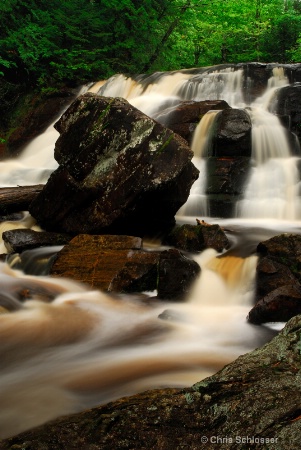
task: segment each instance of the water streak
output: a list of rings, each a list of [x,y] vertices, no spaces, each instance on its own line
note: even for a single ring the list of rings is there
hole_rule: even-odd
[[[1,361],[0,378],[1,411],[0,416],[0,437],[6,437],[61,415],[73,412],[152,387],[177,386],[187,386],[214,372],[235,358],[268,338],[263,329],[261,334],[257,328],[246,324],[245,319],[252,300],[252,287],[255,271],[255,258],[231,260],[231,267],[238,266],[229,280],[224,269],[222,278],[218,274],[218,267],[224,267],[225,260],[214,263],[217,253],[209,249],[197,259],[203,270],[187,303],[146,303],[138,298],[125,296],[113,297],[67,280],[31,277],[9,268],[4,263],[0,267],[2,280],[6,279],[6,289],[17,297],[17,292],[27,284],[38,283],[54,293],[55,299],[50,303],[34,297],[23,304],[13,313],[5,312],[5,307],[0,316]]]

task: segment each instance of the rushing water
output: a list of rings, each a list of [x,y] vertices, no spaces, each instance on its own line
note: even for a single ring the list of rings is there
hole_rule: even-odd
[[[18,256],[9,259],[11,265],[1,262],[0,329],[1,351],[0,386],[0,437],[6,437],[61,415],[73,412],[153,387],[172,386],[187,386],[215,372],[240,355],[270,339],[273,333],[269,328],[252,326],[246,322],[246,316],[252,304],[256,261],[255,249],[258,242],[286,230],[298,232],[300,213],[298,206],[297,177],[290,185],[296,162],[282,145],[283,154],[274,154],[275,145],[264,131],[261,138],[254,138],[254,173],[251,174],[244,201],[240,206],[243,216],[251,215],[252,219],[240,218],[219,221],[228,234],[231,244],[230,251],[220,256],[210,249],[195,257],[203,270],[189,297],[185,303],[159,302],[146,296],[111,296],[69,280],[52,279],[44,275],[27,275],[20,269]],[[243,107],[241,84],[242,71],[226,70],[203,75],[187,73],[158,74],[152,77],[135,80],[119,75],[93,86],[91,91],[112,96],[122,96],[148,114],[153,115],[161,108],[176,104],[184,99],[226,99],[232,105]],[[58,135],[51,125],[43,134],[32,141],[17,160],[1,162],[0,186],[26,185],[45,182],[57,165],[53,158],[54,143]],[[181,210],[177,221],[195,223],[196,214],[206,216],[206,202],[203,184],[206,173],[202,152],[209,143],[211,114],[202,120],[192,145],[195,152],[194,162],[204,172],[192,189],[190,199],[195,198],[201,209],[197,213]],[[33,270],[43,258],[51,254],[51,249],[30,251],[26,256],[28,273],[45,273],[42,269]],[[16,227],[37,227],[32,218],[26,214],[20,222],[2,224],[2,230]],[[34,285],[36,294],[24,303],[19,302],[18,291]],[[252,107],[251,115],[258,121],[260,114],[271,117],[258,100]],[[278,79],[286,83],[283,73],[278,71],[270,82],[269,88],[274,89]],[[42,294],[45,290],[52,295],[54,301],[46,302]],[[278,160],[285,169],[283,177],[279,172]],[[276,177],[279,194],[274,191]],[[282,207],[278,207],[278,197],[282,199]],[[266,168],[271,174],[271,179],[267,179]],[[262,198],[262,208],[257,207]],[[257,206],[252,210],[254,199]]]

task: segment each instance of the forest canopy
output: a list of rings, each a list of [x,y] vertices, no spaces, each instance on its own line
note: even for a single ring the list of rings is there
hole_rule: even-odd
[[[115,73],[141,73],[212,65],[222,63],[232,63],[252,61],[291,63],[301,61],[301,0],[159,0],[51,0],[1,0],[0,7],[1,18],[0,39],[0,74],[9,81],[42,86],[64,82],[83,82],[106,78]]]

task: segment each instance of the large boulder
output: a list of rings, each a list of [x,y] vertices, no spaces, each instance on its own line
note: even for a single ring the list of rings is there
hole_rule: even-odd
[[[31,213],[45,230],[65,232],[73,234],[85,233],[92,234],[124,234],[141,235],[158,232],[172,226],[175,222],[174,217],[178,210],[187,200],[191,186],[198,176],[198,171],[191,162],[193,155],[185,140],[138,110],[132,106],[124,99],[104,97],[89,93],[77,98],[54,126],[61,133],[55,147],[55,157],[60,167],[52,174],[44,189],[31,204],[29,208]]]
[[[290,321],[279,335],[263,347],[240,357],[217,373],[187,389],[166,389],[150,391],[120,400],[77,414],[59,419],[1,442],[1,449],[6,450],[19,448],[57,450],[65,448],[80,448],[92,450],[130,449],[137,450],[155,449],[162,450],[171,450],[183,448],[198,449],[244,450],[249,449],[264,450],[299,450],[301,427],[300,413],[301,391],[301,363],[300,352],[301,316],[297,316]]]

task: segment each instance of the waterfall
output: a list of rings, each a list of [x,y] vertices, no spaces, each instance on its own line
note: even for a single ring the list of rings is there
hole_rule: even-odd
[[[242,87],[243,71],[242,69],[236,69],[230,67],[218,70],[208,71],[204,73],[193,76],[186,81],[181,88],[178,93],[182,99],[199,101],[204,100],[224,100],[230,104],[228,105],[236,105],[238,106],[243,103]]]
[[[247,218],[256,217],[293,220],[301,219],[300,201],[299,172],[297,168],[298,158],[292,158],[286,131],[280,122],[279,118],[270,112],[271,106],[277,99],[277,91],[290,83],[282,66],[272,68],[272,76],[268,79],[266,91],[250,105],[245,104],[243,92],[243,72],[241,68],[228,67],[217,70],[213,68],[205,69],[195,73],[187,71],[179,72],[159,73],[154,76],[132,79],[119,75],[111,79],[101,87],[99,94],[121,96],[153,118],[160,110],[176,105],[181,101],[192,100],[196,101],[221,99],[227,101],[230,106],[237,108],[245,108],[249,114],[252,122],[252,167],[246,185],[244,197],[236,203],[236,213],[238,217]],[[192,160],[200,171],[199,180],[193,185],[188,202],[179,211],[179,215],[191,216],[196,215],[208,216],[208,200],[205,193],[206,183],[206,162],[200,153],[206,146],[207,134],[210,126],[206,129],[206,122],[209,116],[205,115],[196,129],[192,145],[195,156]]]
[[[273,68],[273,75],[268,81],[268,86],[266,92],[252,104],[249,110],[252,122],[252,152],[253,164],[246,187],[244,198],[237,203],[236,208],[238,217],[249,218],[265,218],[287,220],[297,220],[301,218],[300,175],[297,164],[300,159],[292,156],[287,134],[278,117],[268,111],[270,104],[276,96],[278,88],[288,84],[283,68]]]
[[[231,243],[231,249],[222,255],[211,249],[191,256],[198,262],[202,270],[185,302],[160,302],[151,298],[155,293],[111,296],[71,280],[47,277],[43,272],[36,272],[39,276],[25,274],[18,255],[8,259],[9,263],[0,263],[1,292],[0,299],[0,338],[1,342],[0,393],[0,438],[13,435],[62,415],[80,411],[117,398],[157,387],[188,386],[217,371],[240,355],[260,346],[274,335],[268,328],[249,325],[245,319],[253,303],[257,256],[253,254],[258,243],[280,232],[299,229],[294,221],[283,228],[270,222],[254,228],[252,222],[241,222],[231,217],[232,222],[223,221]],[[254,125],[252,168],[244,199],[239,205],[239,216],[290,218],[295,220],[300,218],[299,191],[299,179],[296,163],[297,157],[292,158],[284,137],[276,136],[277,119],[266,113],[267,107],[261,108],[258,101],[249,106]],[[185,100],[225,99],[232,106],[243,107],[242,69],[230,67],[219,70],[212,68],[156,74],[152,76],[128,77],[117,75],[108,80],[95,83],[89,90],[99,95],[120,96],[153,116],[160,110]],[[53,157],[54,144],[58,134],[51,125],[45,132],[29,143],[19,158],[1,162],[0,186],[10,186],[44,183],[57,165]],[[201,171],[199,179],[193,187],[189,201],[181,211],[185,211],[185,222],[195,222],[195,215],[207,216],[205,191],[206,173],[205,155],[210,145],[210,132],[213,128],[217,112],[211,111],[203,117],[196,129],[192,146],[195,155],[193,161]],[[17,227],[36,227],[34,220],[26,214],[21,221],[3,222],[1,230]],[[282,71],[275,70],[274,77],[269,83],[270,91],[277,89],[277,83],[287,83]],[[29,252],[25,259],[48,256],[54,248]],[[18,293],[30,290],[34,292],[27,301],[21,302]],[[266,141],[270,142],[269,132],[275,135],[274,143],[266,148]],[[261,123],[276,120],[263,131]],[[153,250],[152,246],[145,241],[144,247]],[[194,209],[194,197],[200,209]],[[45,300],[45,291],[52,300]]]

